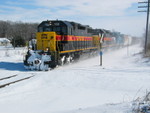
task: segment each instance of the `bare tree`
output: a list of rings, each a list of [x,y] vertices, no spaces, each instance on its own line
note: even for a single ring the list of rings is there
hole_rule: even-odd
[[[0,37],[7,37],[7,33],[9,25],[9,22],[7,21],[0,21]]]
[[[38,23],[24,23],[20,21],[16,22],[8,21],[0,21],[0,37],[5,37],[9,38],[12,42],[13,45],[16,46],[25,46],[27,41],[34,35],[31,34],[35,34],[37,31],[37,29]]]

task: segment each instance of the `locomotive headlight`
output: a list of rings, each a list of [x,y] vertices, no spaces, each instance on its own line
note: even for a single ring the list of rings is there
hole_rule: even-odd
[[[38,59],[34,61],[34,64],[39,64],[40,63],[40,59],[39,61]]]
[[[28,62],[28,65],[33,66],[33,62]]]
[[[50,20],[49,25],[52,25],[51,21]]]

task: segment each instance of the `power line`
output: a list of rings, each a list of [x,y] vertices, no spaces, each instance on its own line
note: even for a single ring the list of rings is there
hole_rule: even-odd
[[[146,2],[137,2],[140,3],[149,3],[145,1]]]
[[[147,12],[147,10],[143,10],[141,11],[137,11],[140,12]]]

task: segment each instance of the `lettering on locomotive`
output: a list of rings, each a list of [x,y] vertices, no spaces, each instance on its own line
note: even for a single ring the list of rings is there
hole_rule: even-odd
[[[41,34],[41,39],[47,39],[47,34]]]

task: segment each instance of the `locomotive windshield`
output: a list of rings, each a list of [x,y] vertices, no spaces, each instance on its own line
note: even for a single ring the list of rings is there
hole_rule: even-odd
[[[51,27],[40,27],[38,28],[38,32],[48,32],[53,31],[60,35],[67,35],[67,28],[65,27],[60,27],[56,26],[58,27],[54,26],[49,26]]]
[[[51,25],[51,24],[46,23],[44,24],[39,25],[38,30],[38,32],[52,32],[50,31],[55,32],[59,35],[67,35],[67,27],[66,26],[62,26],[59,24],[55,24]]]

